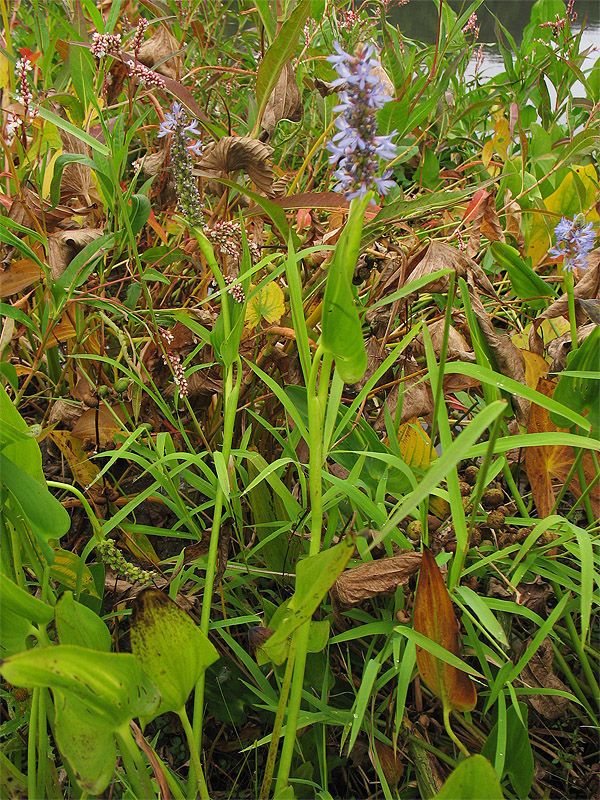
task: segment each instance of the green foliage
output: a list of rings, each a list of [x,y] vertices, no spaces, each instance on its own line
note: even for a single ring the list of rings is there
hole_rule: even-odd
[[[600,63],[584,53],[582,31],[562,0],[536,1],[521,38],[495,19],[495,40],[502,62],[491,78],[481,71],[480,41],[491,41],[481,0],[463,6],[435,0],[412,39],[395,4],[293,2],[113,3],[21,3],[17,16],[0,0],[7,48],[0,54],[0,86],[4,107],[0,369],[0,537],[3,751],[0,756],[2,794],[11,797],[241,797],[513,797],[578,796],[592,785],[598,711],[599,333],[594,307],[598,252],[573,276],[550,253],[559,219],[580,214],[598,231]],[[377,42],[389,101],[377,113],[380,134],[391,134],[399,155],[387,165],[396,183],[389,196],[347,201],[331,191],[335,181],[327,147],[339,111],[330,56],[334,40],[351,54],[360,42]],[[205,226],[190,230],[174,196],[169,120],[175,99],[198,124],[187,137]],[[414,625],[416,573],[426,545],[439,568],[434,626]],[[428,680],[432,662],[444,675],[458,671],[478,695],[450,705],[469,714],[440,710]],[[120,50],[94,56],[92,34],[120,34]],[[140,19],[144,53],[129,63]],[[30,116],[23,117],[23,79],[31,93]],[[17,59],[30,55],[33,69],[16,73]],[[276,125],[262,130],[267,106]],[[143,63],[157,74],[139,80]],[[263,314],[265,292],[277,298]],[[432,719],[423,740],[423,713]]]

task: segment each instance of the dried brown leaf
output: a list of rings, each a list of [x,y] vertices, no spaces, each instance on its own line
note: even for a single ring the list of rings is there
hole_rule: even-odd
[[[400,758],[400,754],[391,747],[375,738],[373,742],[382,771],[389,786],[392,790],[396,789],[404,773],[404,766]],[[372,763],[376,767],[376,763],[373,753],[369,751]]]
[[[480,245],[481,235],[483,235],[491,241],[505,241],[504,233],[501,226],[495,206],[495,196],[484,190],[483,198],[477,207],[475,215],[472,220],[472,226],[466,250],[466,254],[469,258],[473,258],[478,252]]]
[[[252,137],[232,137],[223,138],[213,146],[199,164],[201,170],[218,175],[225,174],[229,179],[237,171],[242,170],[246,173],[260,191],[268,195],[273,195],[273,171],[268,159],[274,149]]]
[[[501,373],[506,376],[526,385],[525,361],[520,349],[515,346],[509,337],[497,333],[476,291],[470,288],[471,305],[478,322],[480,329]],[[526,425],[529,419],[529,401],[517,396],[513,396],[513,404],[519,424]]]
[[[431,274],[445,268],[450,268],[454,270],[457,276],[468,280],[472,276],[476,284],[485,292],[496,297],[495,289],[478,263],[455,248],[443,242],[434,240],[427,246],[419,263],[412,271],[408,278],[408,282]],[[449,283],[449,274],[428,283],[421,291],[444,293],[448,291]]]
[[[554,653],[550,639],[546,638],[522,671],[520,677],[526,686],[532,688],[549,688],[568,692],[569,688],[554,674],[553,667]],[[555,720],[564,715],[570,703],[569,698],[553,695],[531,695],[526,697],[537,712],[549,720]],[[531,646],[532,640],[527,641],[526,647]]]
[[[87,244],[103,235],[103,230],[91,228],[83,228],[67,231],[58,231],[48,236],[48,260],[51,270],[51,277],[56,281],[64,273],[70,263],[75,257]]]
[[[433,396],[429,381],[425,380],[422,374],[414,374],[421,372],[414,358],[407,358],[404,363],[404,374],[405,378],[402,382],[403,391],[400,424],[404,423],[413,417],[426,418],[433,412]],[[398,384],[396,384],[386,397],[385,402],[393,419],[394,419],[400,394]],[[374,423],[374,429],[380,431],[385,430],[385,409],[383,405]],[[410,377],[413,373],[416,377]]]
[[[572,349],[572,341],[570,331],[566,331],[563,335],[552,340],[548,346],[548,354],[553,359],[549,371],[555,373],[561,372],[567,367],[567,357]],[[577,328],[577,339],[579,348],[595,328],[595,323],[590,323]]]
[[[13,262],[7,270],[0,272],[0,297],[7,297],[31,286],[39,281],[43,274],[42,269],[30,259],[26,258]]]
[[[331,591],[340,605],[347,608],[382,593],[393,593],[398,586],[406,585],[411,577],[419,568],[421,564],[421,553],[407,550],[396,556],[381,559],[361,564],[343,572],[334,584]]]
[[[172,79],[177,79],[181,71],[182,61],[181,55],[173,56],[179,49],[178,41],[168,30],[165,25],[160,25],[152,36],[143,43],[139,52],[138,59],[141,63],[162,75]]]
[[[528,446],[525,453],[525,466],[535,504],[540,518],[546,518],[551,512],[556,500],[553,481],[562,486],[574,463],[575,453],[572,447],[566,445]],[[547,410],[536,404],[532,404],[528,433],[542,433],[563,430],[556,427],[551,421]],[[595,470],[591,454],[586,452],[582,460],[587,485],[595,478]],[[552,398],[557,381],[540,378],[536,390],[548,397]],[[590,493],[590,501],[596,517],[600,517],[600,496],[597,485],[596,490]],[[582,493],[578,477],[575,476],[569,486],[569,490],[577,499]]]
[[[118,422],[125,420],[127,415],[131,415],[132,408],[130,403],[125,403],[126,411],[120,405],[111,407],[102,400],[98,408],[91,408],[83,413],[73,428],[72,435],[82,440],[90,438],[95,440],[97,431],[99,436],[99,444],[103,446],[110,443],[115,433],[123,431],[123,426]]]
[[[49,425],[60,425],[71,430],[83,412],[82,405],[60,398],[53,403],[48,420]]]
[[[261,124],[271,137],[278,122],[284,119],[296,122],[300,121],[302,117],[302,99],[298,86],[295,72],[292,66],[292,61],[287,61],[272,92],[264,112]]]

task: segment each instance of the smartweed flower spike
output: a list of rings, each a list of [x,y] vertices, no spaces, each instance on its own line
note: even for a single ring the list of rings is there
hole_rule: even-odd
[[[571,221],[564,217],[555,227],[556,246],[550,249],[549,254],[555,258],[565,257],[563,271],[572,271],[576,268],[587,269],[587,258],[594,245],[595,235],[592,222],[585,224],[585,217],[581,214],[577,214]]]
[[[190,150],[197,155],[201,155],[201,133],[196,120],[189,121],[187,114],[180,103],[175,101],[172,112],[165,115],[165,121],[160,124],[158,138],[172,134],[171,153],[171,166],[174,175],[176,192],[179,202],[179,207],[187,222],[192,226],[203,227],[204,219],[201,206],[201,198],[193,174],[193,161]],[[188,138],[198,139],[194,145],[189,145]]]
[[[341,87],[339,91],[340,104],[334,110],[342,113],[335,123],[338,130],[326,147],[331,153],[328,163],[338,165],[333,175],[340,182],[333,188],[338,192],[343,192],[347,200],[364,196],[373,189],[385,195],[395,183],[390,179],[391,172],[387,171],[380,177],[376,177],[379,170],[378,159],[388,160],[396,156],[396,146],[391,142],[395,132],[389,135],[376,135],[377,127],[375,112],[391,99],[375,72],[381,65],[374,55],[374,47],[370,45],[359,45],[355,55],[346,54],[338,42],[333,42],[336,53],[328,58],[340,76],[331,85]]]

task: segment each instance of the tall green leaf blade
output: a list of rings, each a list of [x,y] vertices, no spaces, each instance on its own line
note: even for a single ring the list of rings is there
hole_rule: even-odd
[[[360,201],[352,201],[348,220],[336,247],[331,266],[329,270],[323,302],[322,321],[322,344],[325,351],[334,357],[336,366],[341,378],[347,383],[354,383],[361,378],[367,368],[367,356],[363,339],[361,324],[352,289],[352,277],[359,251],[365,210],[368,203],[368,197]]]
[[[258,109],[258,114],[254,132],[258,129],[262,115],[272,92],[278,80],[285,63],[294,55],[298,40],[306,22],[310,9],[310,0],[301,0],[284,23],[274,41],[267,51],[258,69],[256,81],[256,94]]]

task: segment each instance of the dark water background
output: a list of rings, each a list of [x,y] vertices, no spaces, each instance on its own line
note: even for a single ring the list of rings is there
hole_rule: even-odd
[[[530,20],[530,14],[535,0],[489,0],[478,8],[477,14],[480,31],[478,42],[484,44],[485,60],[482,70],[482,74],[492,75],[504,70],[502,59],[495,44],[496,36],[494,30],[494,14],[514,37],[517,44],[521,42],[523,30]],[[411,0],[407,5],[389,9],[387,16],[391,23],[398,26],[405,37],[429,43],[436,41],[438,18],[436,6],[432,0]],[[581,48],[596,47],[586,58],[584,69],[591,67],[600,56],[600,2],[596,0],[575,0],[574,10],[578,13],[577,19],[573,26],[574,31],[578,31],[584,23],[586,27],[583,35]],[[450,5],[456,13],[462,13],[470,3],[450,0]]]

